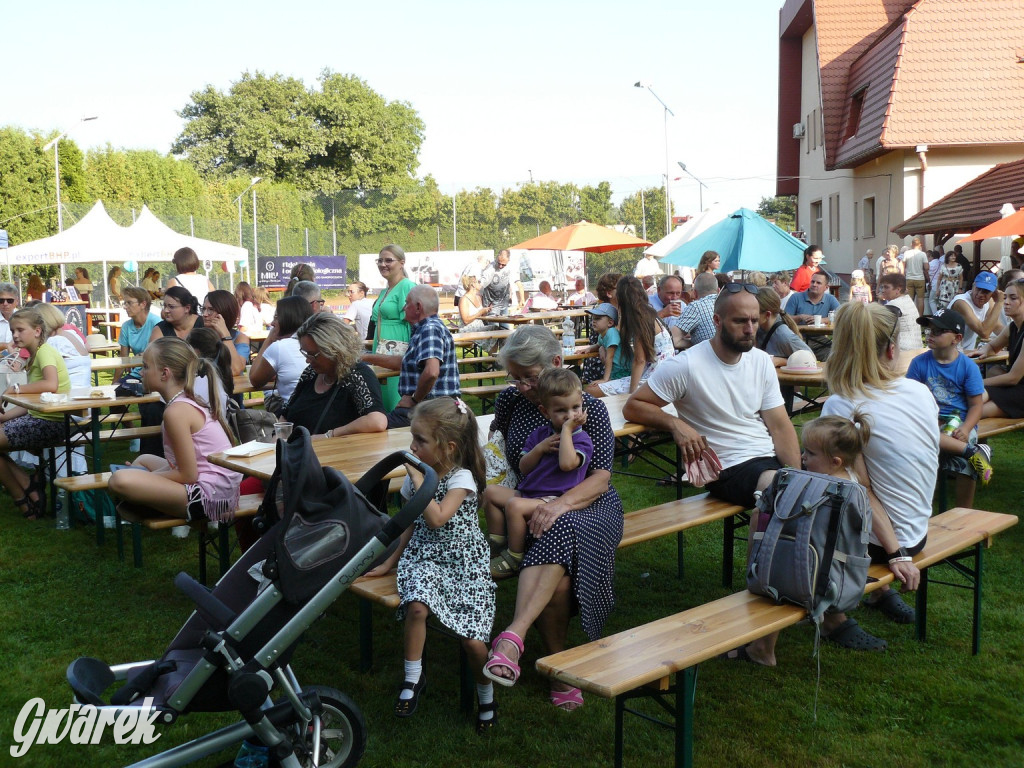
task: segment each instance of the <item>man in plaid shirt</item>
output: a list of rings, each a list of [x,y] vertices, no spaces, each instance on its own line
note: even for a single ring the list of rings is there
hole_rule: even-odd
[[[398,391],[401,397],[394,410],[388,414],[388,428],[408,426],[411,422],[410,413],[417,403],[437,397],[457,397],[460,393],[458,369],[453,337],[438,316],[438,297],[433,288],[427,285],[420,285],[409,291],[404,308],[405,317],[412,329],[408,348],[404,355],[374,356],[373,362],[400,371]]]

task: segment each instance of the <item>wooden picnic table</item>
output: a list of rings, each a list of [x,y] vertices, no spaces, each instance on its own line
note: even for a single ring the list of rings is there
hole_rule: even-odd
[[[819,362],[817,372],[811,373],[795,373],[786,371],[781,368],[775,368],[780,385],[787,386],[803,387],[812,386],[822,387],[826,386],[827,370],[827,362]],[[901,350],[897,366],[898,373],[905,374],[912,360],[927,349],[918,350]]]
[[[524,324],[531,323],[540,324],[555,320],[560,321],[567,317],[585,317],[587,313],[584,309],[564,309],[560,310],[551,310],[531,311],[524,313],[508,315],[485,315],[480,318],[484,323]]]

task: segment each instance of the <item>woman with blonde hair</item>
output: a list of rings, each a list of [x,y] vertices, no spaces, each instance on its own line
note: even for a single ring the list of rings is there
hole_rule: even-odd
[[[464,292],[458,302],[459,316],[459,332],[477,332],[491,330],[498,326],[492,324],[485,324],[480,318],[488,313],[489,308],[483,306],[478,278],[473,275],[464,275],[461,280],[461,286]]]
[[[765,286],[760,288],[757,295],[759,307],[759,328],[757,334],[757,347],[771,355],[776,368],[785,365],[789,357],[794,351],[803,350],[811,351],[803,340],[799,328],[791,316],[782,310],[780,298],[774,288]]]
[[[404,315],[404,307],[409,291],[416,286],[415,282],[408,278],[405,269],[406,256],[404,250],[396,244],[388,244],[381,249],[376,262],[378,269],[386,284],[374,304],[371,315],[370,326],[373,330],[371,352],[376,353],[381,341],[396,341],[407,347],[411,334],[411,329]],[[389,377],[382,389],[384,409],[389,412],[394,409],[400,398],[398,391],[398,377]]]

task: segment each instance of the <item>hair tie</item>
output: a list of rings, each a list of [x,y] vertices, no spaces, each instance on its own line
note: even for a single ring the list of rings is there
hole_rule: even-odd
[[[464,415],[468,415],[468,408],[464,401],[458,397],[453,398],[458,411]]]

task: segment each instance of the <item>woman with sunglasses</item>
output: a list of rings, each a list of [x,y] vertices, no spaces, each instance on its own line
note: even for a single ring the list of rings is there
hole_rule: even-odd
[[[1007,372],[987,377],[984,382],[987,398],[982,408],[982,418],[1024,418],[1024,359],[1021,355],[1021,348],[1024,343],[1024,334],[1021,330],[1024,325],[1024,280],[1018,279],[1007,284],[1004,294],[1004,310],[1009,322],[995,338],[975,349],[965,352],[970,357],[979,357],[993,354],[1003,349],[1008,349]]]
[[[308,429],[314,439],[334,438],[353,433],[386,431],[387,420],[379,382],[371,368],[361,360],[363,345],[354,329],[337,316],[329,313],[317,313],[309,317],[295,333],[299,348],[307,364],[280,415],[283,419]]]
[[[376,261],[379,272],[386,282],[386,286],[373,305],[369,327],[373,329],[371,351],[375,353],[382,342],[393,341],[407,345],[411,336],[411,329],[405,318],[404,307],[408,293],[417,284],[407,277],[405,270],[406,253],[399,245],[389,244],[382,248]],[[390,377],[383,387],[383,399],[385,410],[392,411],[400,399],[398,391],[398,377]]]

